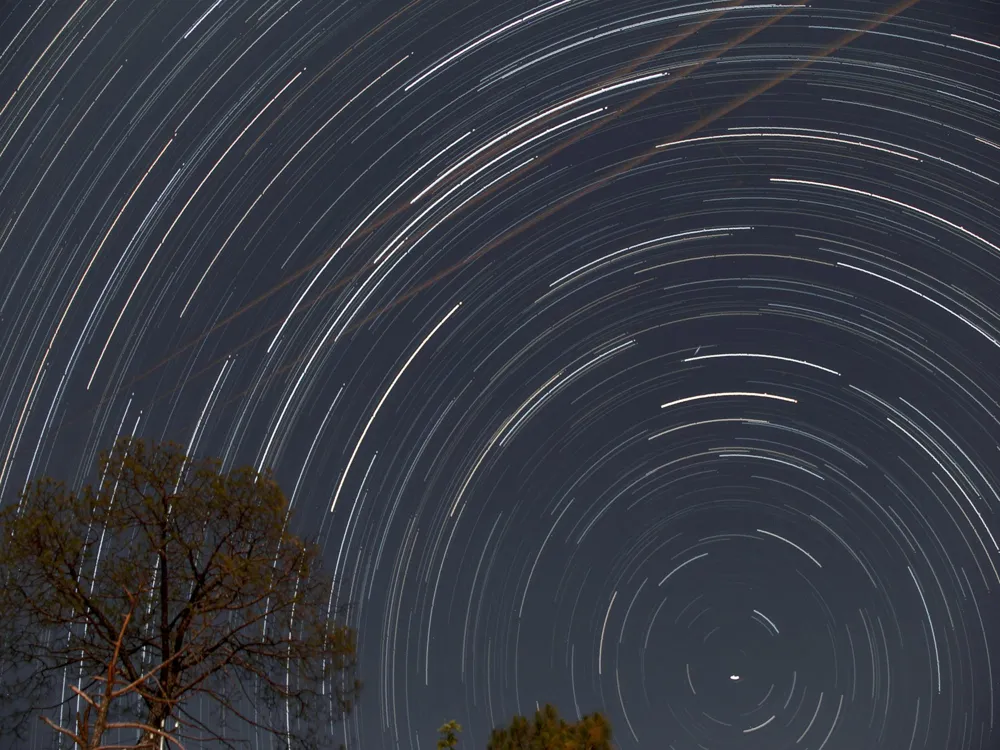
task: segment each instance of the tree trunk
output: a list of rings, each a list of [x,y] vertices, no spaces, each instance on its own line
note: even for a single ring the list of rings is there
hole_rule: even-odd
[[[156,703],[150,707],[144,723],[148,726],[161,731],[165,731],[167,717],[168,713],[164,704],[160,703]],[[142,732],[139,740],[134,747],[138,749],[147,750],[167,750],[167,746],[164,742],[162,735],[147,730]]]

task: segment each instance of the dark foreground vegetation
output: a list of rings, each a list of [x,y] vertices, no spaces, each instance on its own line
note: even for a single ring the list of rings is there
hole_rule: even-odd
[[[59,744],[80,750],[246,748],[259,733],[271,734],[283,748],[318,748],[334,746],[332,727],[350,711],[362,685],[356,677],[356,632],[346,624],[347,605],[337,601],[338,584],[322,569],[319,545],[290,532],[290,504],[270,472],[247,467],[224,469],[219,459],[189,457],[180,445],[123,438],[97,459],[97,481],[76,490],[46,476],[29,483],[17,502],[0,509],[0,733],[4,747],[20,747],[41,721]],[[601,714],[590,714],[571,724],[548,704],[531,719],[515,715],[509,726],[493,729],[486,750],[611,750],[611,726]],[[453,721],[441,727],[438,750],[454,750],[461,726]]]

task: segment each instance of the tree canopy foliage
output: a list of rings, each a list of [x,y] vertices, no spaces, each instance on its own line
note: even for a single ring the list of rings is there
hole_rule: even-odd
[[[584,716],[574,723],[568,722],[559,716],[558,709],[547,703],[543,708],[537,709],[533,721],[521,715],[515,715],[508,726],[493,728],[486,750],[614,750],[611,742],[612,732],[609,720],[601,713],[594,713]],[[461,731],[461,726],[453,720],[438,728],[440,737],[437,743],[437,750],[452,750],[458,743],[457,733]]]
[[[611,724],[602,713],[594,713],[584,716],[574,723],[568,722],[560,716],[558,710],[549,703],[537,710],[533,720],[520,715],[514,716],[509,726],[496,728],[492,731],[486,750],[611,750]]]
[[[98,458],[98,483],[75,490],[47,476],[28,484],[19,501],[0,510],[0,704],[0,733],[23,738],[29,719],[41,718],[72,735],[86,723],[87,737],[75,736],[78,747],[99,748],[106,729],[139,738],[137,747],[159,748],[165,735],[178,747],[188,738],[234,749],[262,730],[302,748],[332,745],[331,725],[349,711],[360,684],[355,678],[355,632],[344,623],[344,608],[335,601],[335,584],[319,567],[319,547],[289,532],[290,505],[270,472],[247,467],[224,471],[219,459],[191,459],[180,445],[123,438]]]
[[[437,742],[437,750],[452,750],[457,744],[458,740],[457,735],[462,729],[460,724],[452,720],[441,726],[438,730],[440,736]]]

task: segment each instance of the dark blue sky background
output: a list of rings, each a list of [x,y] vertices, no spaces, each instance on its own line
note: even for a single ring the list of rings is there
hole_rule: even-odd
[[[10,503],[30,476],[47,471],[75,485],[92,478],[95,454],[122,433],[177,440],[232,464],[272,465],[296,508],[298,531],[317,533],[361,635],[362,701],[335,738],[365,750],[431,748],[437,726],[453,717],[465,727],[461,747],[483,746],[490,727],[549,700],[567,714],[607,711],[621,749],[988,750],[996,747],[1000,553],[1000,5],[985,1],[755,3],[646,0],[331,2],[327,0],[28,0],[5,4],[0,22],[0,499]]]

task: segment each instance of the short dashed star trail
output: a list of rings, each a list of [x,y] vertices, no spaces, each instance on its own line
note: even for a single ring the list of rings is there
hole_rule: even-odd
[[[0,30],[0,498],[10,504],[31,476],[53,474],[76,486],[93,478],[94,455],[124,434],[174,440],[233,465],[273,466],[295,509],[298,531],[316,534],[359,636],[360,703],[331,736],[351,748],[426,750],[449,718],[463,725],[460,748],[484,747],[489,729],[549,701],[571,718],[599,709],[610,717],[620,749],[991,750],[999,745],[1000,641],[1000,6],[993,0],[722,0],[410,0],[20,0],[4,6]]]

